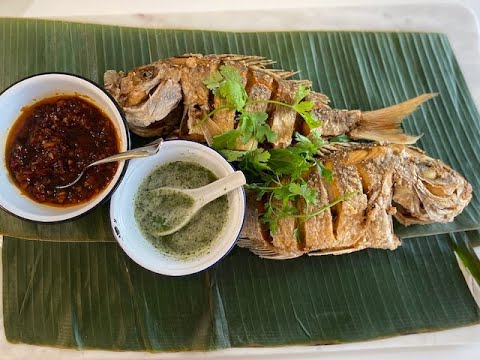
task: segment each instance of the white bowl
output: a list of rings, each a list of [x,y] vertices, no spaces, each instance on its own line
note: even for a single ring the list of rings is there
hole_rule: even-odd
[[[79,205],[64,207],[50,206],[36,202],[25,195],[14,183],[10,176],[6,166],[5,151],[5,146],[9,131],[20,115],[23,107],[29,106],[42,99],[59,95],[77,95],[84,96],[105,112],[115,125],[120,143],[120,151],[126,151],[129,147],[129,137],[124,116],[111,96],[100,87],[91,81],[75,75],[60,73],[46,73],[32,76],[15,83],[0,94],[0,206],[7,211],[17,216],[30,220],[41,222],[57,222],[71,219],[86,213],[107,198],[113,192],[125,169],[125,163],[120,162],[114,177],[107,187],[91,200]]]
[[[219,178],[224,177],[234,172],[233,168],[220,154],[208,147],[194,142],[178,140],[164,142],[158,154],[149,157],[131,160],[123,180],[111,198],[110,211],[111,224],[116,239],[127,255],[140,265],[147,269],[160,274],[175,276],[191,274],[204,270],[218,261],[229,252],[234,245],[239,235],[243,223],[245,211],[245,194],[243,188],[239,188],[228,193],[229,209],[227,222],[208,253],[189,260],[178,260],[163,254],[152,245],[142,234],[137,225],[134,215],[134,200],[136,192],[143,181],[154,169],[161,165],[175,161],[188,161],[197,163],[207,168]]]

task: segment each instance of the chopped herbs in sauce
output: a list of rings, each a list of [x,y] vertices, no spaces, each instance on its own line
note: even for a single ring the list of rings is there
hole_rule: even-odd
[[[151,243],[161,252],[176,259],[188,260],[209,252],[212,245],[218,238],[227,221],[229,207],[227,196],[223,196],[204,206],[191,220],[186,226],[171,235],[158,236],[154,233],[164,228],[167,216],[186,207],[191,198],[185,199],[178,192],[170,197],[155,196],[155,189],[162,187],[169,187],[183,189],[190,189],[204,186],[218,179],[211,171],[200,165],[192,162],[176,161],[158,167],[152,173],[147,176],[137,191],[134,201],[135,218],[143,235]]]

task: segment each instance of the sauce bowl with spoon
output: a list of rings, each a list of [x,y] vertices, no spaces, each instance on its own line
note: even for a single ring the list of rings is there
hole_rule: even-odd
[[[152,197],[163,198],[177,204],[168,209],[160,207],[156,212],[160,212],[164,220],[162,229],[154,232],[155,236],[164,236],[172,234],[178,231],[186,225],[197,213],[201,209],[207,204],[216,199],[246,184],[246,180],[244,175],[240,170],[202,187],[193,189],[182,189],[167,187],[163,187],[152,190],[150,190]]]
[[[234,168],[216,151],[198,143],[181,140],[170,140],[163,143],[162,150],[153,156],[130,160],[128,168],[122,181],[112,197],[110,205],[110,219],[113,232],[116,240],[129,257],[144,268],[157,273],[172,276],[181,276],[199,272],[211,266],[223,258],[234,246],[242,228],[245,214],[245,192],[242,185],[245,180],[242,173],[236,173]],[[147,234],[136,219],[136,202],[139,198],[145,182],[156,170],[169,169],[171,165],[178,162],[200,166],[214,176],[206,190],[210,195],[210,199],[199,200],[197,205],[213,199],[210,189],[215,188],[217,197],[226,192],[226,194],[207,205],[183,228],[173,234],[162,236]],[[186,229],[194,226],[206,235],[211,234],[207,224],[203,229],[204,223],[197,221],[209,206],[221,200],[229,204],[221,212],[213,212],[213,216],[218,216],[225,220],[207,248],[188,257],[174,256],[152,242],[149,235],[158,237],[158,241],[171,241],[178,239],[186,244],[190,241],[188,237],[180,238]],[[161,218],[176,206],[160,201],[158,193],[156,198],[153,193],[167,191],[156,189],[170,186],[167,184],[161,184],[147,189],[153,192],[145,195],[145,205],[157,202],[150,213],[146,213],[146,219],[154,221]],[[181,181],[193,180],[193,169],[186,166],[179,174]],[[192,190],[200,186],[190,186],[186,192],[190,199],[187,203],[195,204],[189,192],[200,194],[203,183],[198,190]],[[220,178],[220,184],[213,181]],[[158,210],[163,205],[166,209]],[[187,213],[192,213],[191,208]],[[159,226],[159,230],[165,231]]]

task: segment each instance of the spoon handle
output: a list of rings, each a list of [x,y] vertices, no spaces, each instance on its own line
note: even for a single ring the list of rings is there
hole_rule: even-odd
[[[237,171],[229,175],[214,182],[202,187],[195,190],[195,196],[198,200],[197,206],[201,207],[206,204],[231,191],[237,188],[246,184],[246,180],[244,175],[241,171]]]
[[[161,138],[143,147],[137,148],[127,151],[120,153],[114,155],[97,161],[90,164],[88,167],[116,161],[119,161],[148,156],[156,154],[159,150],[163,143],[163,139]]]

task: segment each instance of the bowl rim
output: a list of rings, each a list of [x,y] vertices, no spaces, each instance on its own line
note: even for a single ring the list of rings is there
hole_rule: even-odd
[[[102,91],[116,108],[124,125],[126,138],[126,150],[130,150],[131,146],[131,136],[125,114],[117,102],[110,93],[109,93],[101,86],[92,80],[80,75],[66,72],[54,71],[49,72],[43,72],[30,75],[16,81],[0,92],[0,97],[11,88],[22,82],[31,78],[44,76],[47,75],[64,75],[80,79],[89,83]],[[115,184],[99,203],[84,212],[72,217],[66,217],[65,219],[49,221],[47,220],[36,220],[23,217],[7,209],[0,204],[0,209],[17,218],[26,221],[34,223],[55,224],[76,220],[88,214],[111,199],[111,197],[122,181],[128,167],[129,160],[126,160],[122,170]]]
[[[118,244],[129,258],[137,264],[150,271],[161,275],[174,277],[187,276],[199,273],[208,269],[217,264],[227,256],[235,246],[241,233],[241,231],[245,223],[247,209],[245,188],[243,186],[235,190],[240,190],[240,201],[244,211],[239,212],[239,214],[242,218],[237,231],[233,235],[231,244],[218,259],[206,266],[193,271],[183,272],[179,271],[167,272],[159,272],[149,267],[142,263],[140,258],[128,247],[122,237],[117,233],[118,227],[118,223],[113,213],[114,210],[111,202],[109,212],[111,229],[117,244]],[[193,144],[193,146],[201,146],[215,153],[224,160],[225,164],[233,171],[236,171],[232,164],[230,163],[215,149],[200,143],[194,141],[181,139],[169,139],[164,141],[166,143],[175,142]],[[165,163],[157,163],[151,170],[152,172],[155,167]]]

